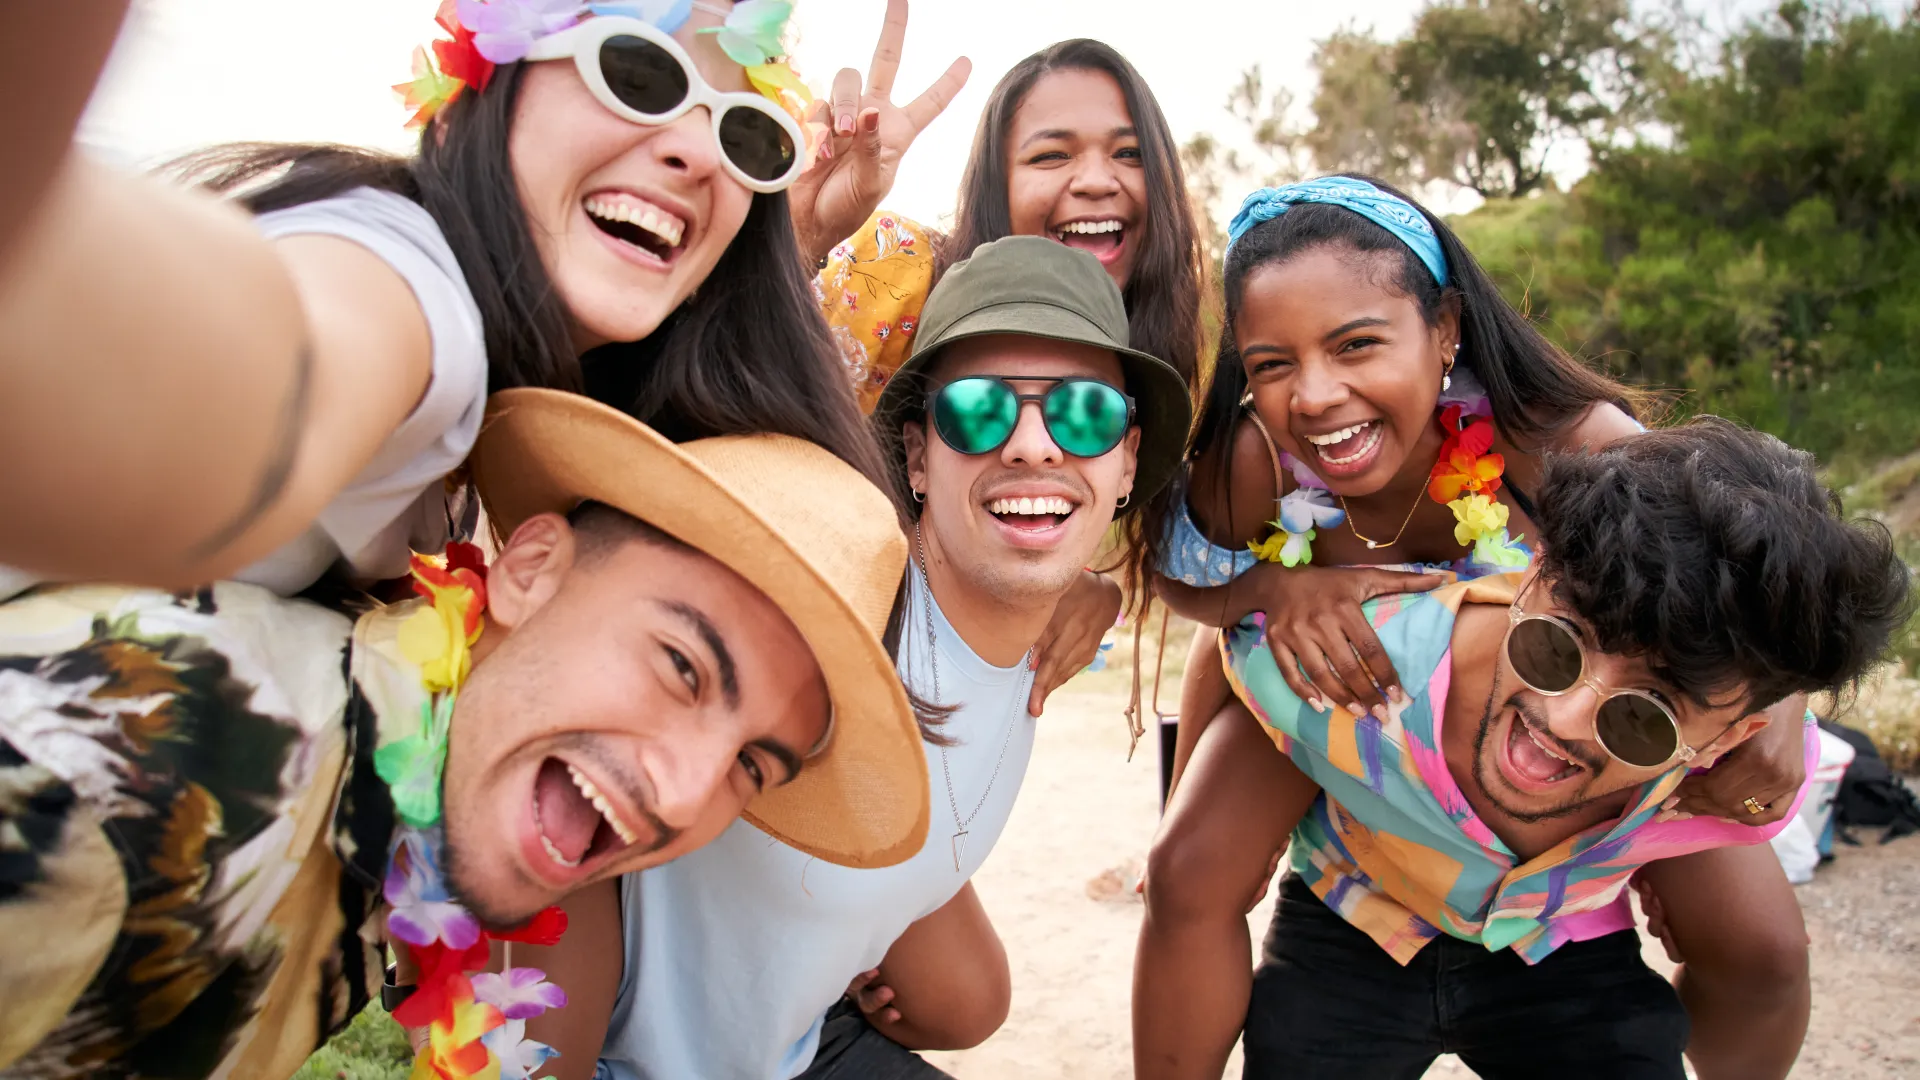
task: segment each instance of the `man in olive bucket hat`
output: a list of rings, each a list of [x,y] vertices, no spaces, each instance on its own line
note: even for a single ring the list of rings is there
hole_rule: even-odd
[[[607,935],[585,919],[549,948],[555,920],[529,917],[573,892],[696,849],[744,814],[769,835],[832,864],[887,867],[921,850],[928,827],[928,780],[916,721],[882,640],[908,554],[893,501],[848,464],[812,443],[770,434],[670,442],[621,413],[574,394],[520,388],[494,395],[470,465],[502,545],[489,567],[466,545],[413,567],[431,597],[348,615],[229,581],[181,594],[123,586],[47,586],[0,605],[0,1074],[15,1078],[126,1075],[285,1077],[377,992],[402,1021],[453,997],[444,963],[437,984],[405,972],[382,990],[386,945],[439,948],[467,969],[480,932],[523,943],[515,965],[540,966],[543,955],[606,948]],[[520,1024],[519,982],[473,977],[470,994]],[[590,1010],[596,987],[568,984],[555,969],[554,982]],[[390,852],[408,851],[405,872],[388,873]]]
[[[1026,773],[1036,721],[1027,713],[1031,651],[1063,593],[1095,555],[1115,516],[1163,487],[1178,466],[1191,414],[1185,384],[1171,366],[1130,348],[1121,296],[1096,258],[1046,239],[1016,236],[986,245],[947,272],[925,305],[915,351],[877,405],[878,433],[919,502],[899,671],[912,693],[951,712],[923,745],[931,781],[930,823],[923,849],[894,869],[850,870],[827,866],[738,824],[703,851],[623,881],[626,960],[600,1063],[611,1077],[894,1078],[944,1075],[910,1051],[974,1046],[998,1028],[1009,1006],[1010,978],[1006,955],[969,881],[999,837]]]

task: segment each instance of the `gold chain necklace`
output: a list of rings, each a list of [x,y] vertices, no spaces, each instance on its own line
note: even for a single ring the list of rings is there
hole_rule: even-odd
[[[1414,515],[1421,504],[1421,496],[1426,495],[1423,490],[1416,498],[1400,528],[1391,540],[1383,542],[1368,538],[1359,532],[1354,515],[1343,496],[1340,497],[1340,502],[1350,529],[1356,537],[1364,542],[1369,550],[1394,546],[1400,540]]]

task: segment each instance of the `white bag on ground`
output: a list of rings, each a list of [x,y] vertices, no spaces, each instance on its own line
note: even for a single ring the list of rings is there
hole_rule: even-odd
[[[1786,873],[1788,880],[1795,885],[1803,884],[1811,881],[1819,861],[1819,854],[1813,834],[1803,817],[1796,815],[1770,842]]]

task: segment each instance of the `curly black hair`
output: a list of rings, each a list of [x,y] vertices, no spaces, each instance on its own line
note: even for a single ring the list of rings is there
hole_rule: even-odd
[[[1701,705],[1727,705],[1733,693],[1753,712],[1799,692],[1837,691],[1856,681],[1883,655],[1891,635],[1911,614],[1910,575],[1884,525],[1845,517],[1839,497],[1820,482],[1812,455],[1718,417],[1701,416],[1688,423],[1623,439],[1594,454],[1566,453],[1550,457],[1537,501],[1541,568],[1557,602],[1583,620],[1604,652],[1645,657],[1655,675]]]

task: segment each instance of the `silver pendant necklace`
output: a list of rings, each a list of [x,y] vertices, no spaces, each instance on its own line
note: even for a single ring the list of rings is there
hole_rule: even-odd
[[[971,823],[982,810],[1002,767],[1015,725],[1029,696],[1034,673],[1030,665],[1033,652],[1030,648],[1020,663],[1027,673],[1021,688],[1022,692],[1016,695],[1014,713],[1009,716],[998,757],[985,789],[971,812],[963,819],[960,814],[949,765],[947,747],[939,747],[942,768],[950,805],[958,829],[950,839],[955,871],[960,871]],[[925,622],[928,638],[934,702],[943,704],[938,671],[938,654],[933,610],[934,598],[926,568],[926,553],[920,523],[915,521],[915,539],[919,556],[916,567],[922,588],[926,591]]]

